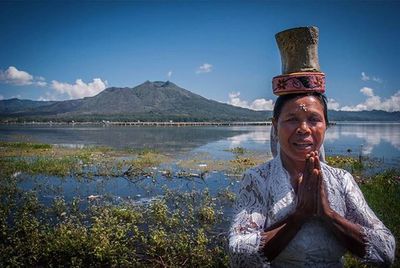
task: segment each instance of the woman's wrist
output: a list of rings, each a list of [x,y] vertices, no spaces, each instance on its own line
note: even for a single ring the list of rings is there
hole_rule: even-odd
[[[292,221],[295,223],[300,225],[300,226],[304,224],[309,217],[307,215],[300,211],[296,210],[291,216],[292,217]]]
[[[320,218],[326,222],[329,223],[335,222],[337,218],[336,219],[337,215],[333,210],[329,208],[328,210],[324,210],[322,214],[321,212]]]

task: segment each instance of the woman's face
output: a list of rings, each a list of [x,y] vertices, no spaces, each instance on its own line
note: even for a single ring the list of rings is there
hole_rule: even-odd
[[[289,101],[283,105],[281,113],[278,119],[274,119],[273,122],[279,139],[281,156],[286,157],[293,161],[305,161],[306,155],[311,152],[319,150],[323,142],[326,128],[326,124],[324,116],[324,110],[323,106],[318,99],[313,96],[304,96]]]

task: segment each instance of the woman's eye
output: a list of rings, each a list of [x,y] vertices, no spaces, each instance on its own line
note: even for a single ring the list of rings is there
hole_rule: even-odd
[[[321,122],[322,121],[320,117],[311,117],[310,120],[312,122]]]
[[[291,118],[287,118],[286,121],[292,122],[297,121],[297,118],[293,117],[289,117]]]

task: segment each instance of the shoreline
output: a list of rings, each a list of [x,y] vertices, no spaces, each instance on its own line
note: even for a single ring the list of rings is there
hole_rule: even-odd
[[[64,122],[54,122],[50,121],[42,122],[37,122],[33,121],[27,122],[0,122],[0,125],[50,125],[48,126],[57,125],[90,125],[113,126],[179,126],[240,126],[267,126],[272,125],[272,121],[263,121],[249,122],[245,121],[219,122],[176,122],[172,121],[166,122],[148,121],[130,121],[126,122],[120,121],[106,121],[104,120],[100,122],[89,122],[91,121],[81,122],[70,121]]]
[[[86,125],[107,126],[135,126],[139,127],[144,126],[169,127],[202,126],[272,126],[272,121],[229,121],[215,122],[211,121],[201,122],[197,122],[191,121],[187,122],[171,121],[162,122],[154,121],[110,121],[104,120],[102,121],[77,121],[65,121],[59,122],[47,121],[39,122],[35,121],[23,122],[0,122],[0,125],[14,125],[18,126],[35,125],[58,126],[64,126],[66,125],[73,126],[77,125],[82,126]],[[399,125],[400,123],[399,121],[334,121],[329,123],[331,126],[336,125]]]

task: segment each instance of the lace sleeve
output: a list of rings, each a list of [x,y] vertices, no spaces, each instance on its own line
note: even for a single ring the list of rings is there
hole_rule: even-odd
[[[261,192],[260,181],[256,178],[260,176],[253,171],[249,171],[244,174],[235,207],[235,214],[229,237],[229,248],[232,267],[249,267],[260,266],[260,264],[265,263],[264,257],[258,251],[260,240],[260,233],[264,227],[265,217],[262,212],[263,211],[264,203],[263,196]]]
[[[344,186],[346,193],[346,205],[347,209],[346,218],[353,222],[361,225],[366,241],[366,254],[363,259],[367,262],[380,263],[388,266],[394,261],[395,247],[395,241],[393,236],[391,233],[377,217],[367,204],[361,191],[354,179],[347,171],[344,177]]]

